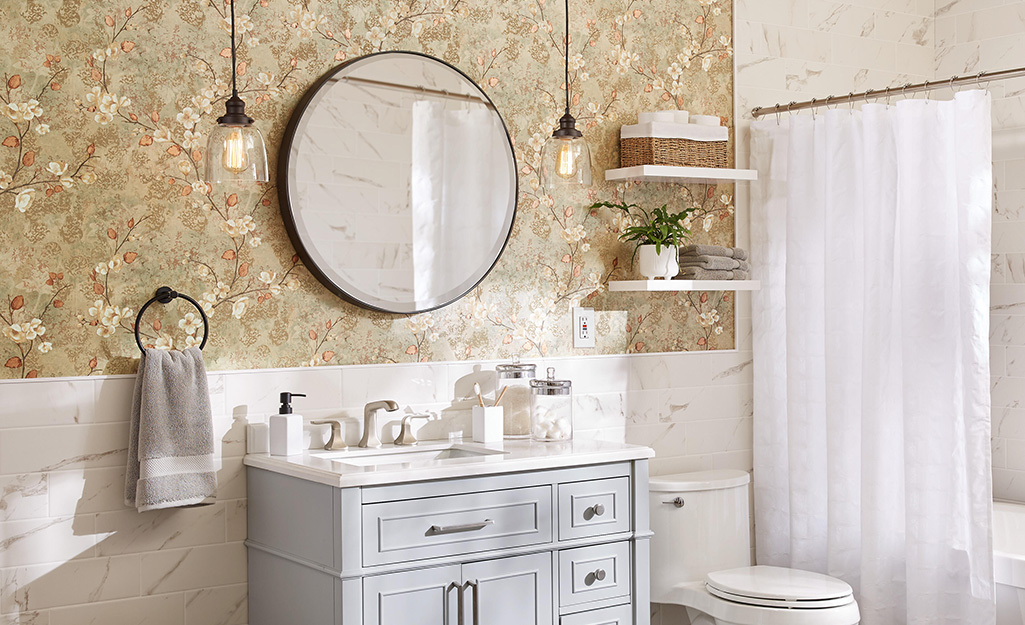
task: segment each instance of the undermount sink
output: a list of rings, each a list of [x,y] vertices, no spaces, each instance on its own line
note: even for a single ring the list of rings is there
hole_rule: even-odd
[[[410,465],[432,463],[438,461],[454,459],[481,459],[506,453],[500,450],[460,445],[446,445],[435,447],[422,447],[365,449],[353,448],[343,451],[327,452],[312,455],[345,465],[363,467],[381,467],[391,465]]]

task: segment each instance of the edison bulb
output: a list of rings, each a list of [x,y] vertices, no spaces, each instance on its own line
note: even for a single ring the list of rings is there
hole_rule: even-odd
[[[224,169],[237,174],[247,170],[249,166],[249,160],[246,147],[245,136],[240,128],[231,128],[224,142],[224,149],[222,155],[222,162]]]
[[[563,179],[573,179],[577,174],[577,163],[576,152],[572,141],[561,141],[562,145],[559,148],[556,160],[556,174]]]

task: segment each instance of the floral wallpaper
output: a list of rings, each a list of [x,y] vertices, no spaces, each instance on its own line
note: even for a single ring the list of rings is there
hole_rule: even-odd
[[[285,124],[302,93],[318,76],[345,59],[381,50],[417,50],[441,58],[473,76],[499,107],[514,141],[520,174],[519,210],[508,247],[493,273],[469,296],[441,310],[414,316],[383,315],[353,307],[331,294],[306,272],[285,235],[273,184],[247,189],[214,188],[202,179],[206,137],[230,92],[229,7],[223,0],[142,1],[4,0],[0,129],[0,378],[45,377],[132,372],[138,366],[133,324],[138,310],[160,285],[168,285],[199,300],[210,318],[210,338],[204,352],[208,368],[221,370],[310,365],[571,355],[570,307],[577,302],[598,309],[596,354],[733,348],[733,304],[730,293],[610,294],[609,281],[634,278],[630,248],[616,239],[629,220],[607,209],[587,210],[593,201],[625,199],[648,206],[697,207],[692,226],[696,242],[733,243],[733,188],[698,185],[606,184],[603,171],[618,166],[618,127],[635,122],[637,112],[676,107],[732,119],[732,18],[729,0],[575,0],[571,3],[570,78],[574,111],[589,141],[595,164],[595,186],[552,198],[540,189],[537,172],[542,144],[562,113],[563,3],[549,0],[238,0],[239,90],[267,140],[272,169]],[[204,333],[195,310],[180,300],[150,307],[138,328],[146,345],[177,349],[197,344]]]

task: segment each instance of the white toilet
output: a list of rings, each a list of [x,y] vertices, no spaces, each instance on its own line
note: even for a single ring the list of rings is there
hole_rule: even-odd
[[[850,586],[841,580],[812,572],[769,566],[751,566],[749,495],[749,474],[743,471],[720,470],[651,477],[650,482],[650,521],[654,536],[651,543],[651,602],[685,606],[692,625],[857,625],[861,618]]]

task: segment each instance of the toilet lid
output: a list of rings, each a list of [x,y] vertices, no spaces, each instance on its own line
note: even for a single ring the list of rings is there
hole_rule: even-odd
[[[705,585],[711,594],[732,601],[749,605],[808,609],[834,607],[853,602],[852,588],[841,580],[828,576],[802,570],[768,566],[753,566],[708,573]]]

